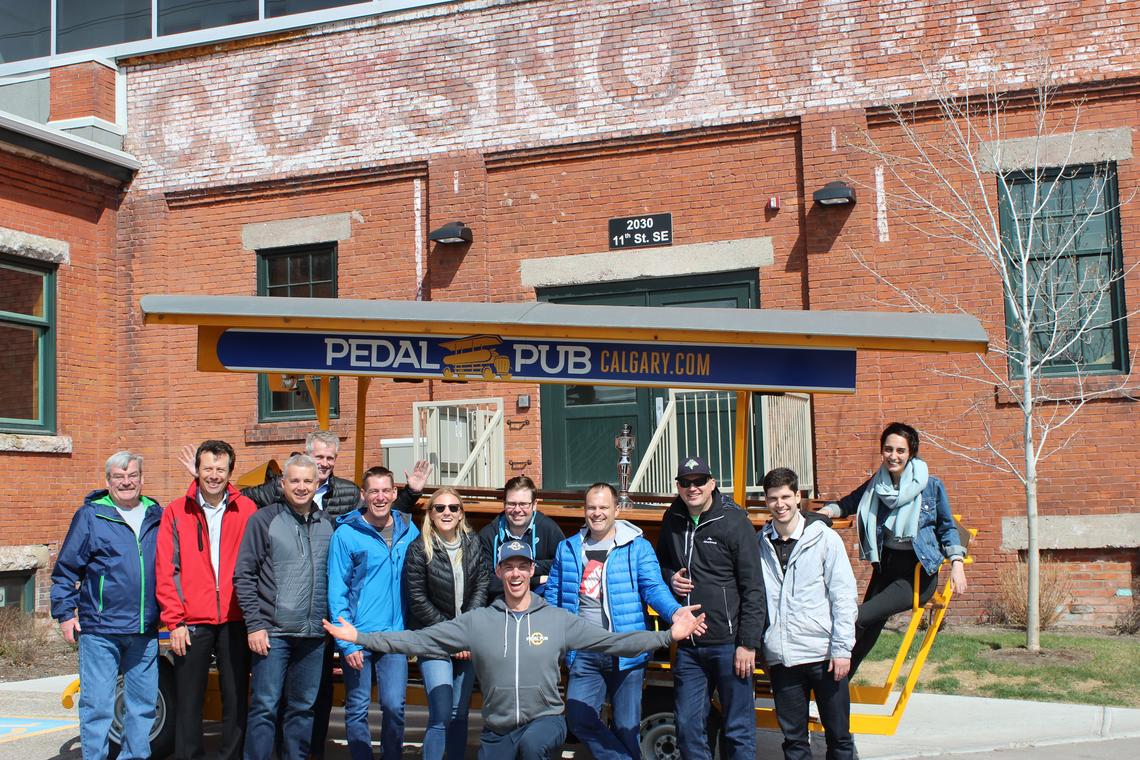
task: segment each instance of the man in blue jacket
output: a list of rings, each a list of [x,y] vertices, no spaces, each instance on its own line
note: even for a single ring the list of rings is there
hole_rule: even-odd
[[[404,602],[401,591],[404,560],[409,546],[420,533],[408,515],[391,510],[397,495],[392,472],[385,467],[374,467],[365,472],[362,483],[366,506],[363,511],[352,511],[338,518],[339,526],[333,537],[328,560],[328,605],[332,619],[344,619],[367,631],[404,631]],[[345,688],[345,727],[350,756],[354,760],[371,760],[372,754],[368,716],[373,678],[377,684],[382,712],[381,751],[383,760],[397,760],[401,757],[405,722],[404,710],[408,667],[406,654],[378,654],[357,644],[338,641],[341,650]]]
[[[107,757],[118,676],[123,675],[122,760],[141,760],[150,757],[149,734],[154,721],[157,696],[157,628],[159,613],[155,595],[154,565],[161,508],[155,501],[142,495],[142,457],[125,450],[108,458],[105,467],[107,489],[92,491],[74,516],[52,572],[52,615],[59,623],[64,640],[79,644],[79,665],[82,688],[79,701],[80,739],[85,760],[102,760]]]
[[[664,621],[671,624],[675,612],[681,607],[665,583],[653,546],[642,536],[642,531],[630,522],[618,519],[617,492],[609,483],[598,482],[585,491],[585,528],[558,545],[545,591],[546,603],[568,610],[591,623],[614,632],[650,630],[646,606],[655,609]],[[648,652],[632,657],[616,657],[595,651],[571,652],[565,658],[570,669],[567,690],[567,719],[570,729],[586,744],[595,760],[640,759],[639,739],[642,690]],[[601,721],[600,710],[608,697],[612,707],[613,730]]]

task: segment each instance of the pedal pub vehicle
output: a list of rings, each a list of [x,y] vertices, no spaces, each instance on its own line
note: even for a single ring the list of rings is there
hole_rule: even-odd
[[[704,389],[735,392],[735,429],[731,444],[734,499],[746,505],[744,469],[747,465],[750,401],[752,393],[854,394],[858,351],[898,351],[923,353],[986,352],[988,338],[977,319],[964,315],[579,305],[548,303],[479,303],[177,295],[149,295],[140,299],[145,325],[197,326],[197,369],[207,372],[266,373],[272,387],[294,387],[300,380],[309,388],[321,428],[329,427],[329,384],[316,379],[343,376],[358,377],[355,422],[355,472],[358,479],[364,469],[368,391],[372,378]],[[669,661],[653,662],[644,700],[643,747],[650,757],[670,757],[672,730]],[[893,734],[938,628],[934,624],[923,642],[902,692],[889,714],[851,715],[854,732]],[[887,703],[922,614],[916,602],[911,626],[886,684],[873,689],[852,688],[853,702]],[[622,514],[656,535],[661,516],[659,509],[639,507]],[[948,587],[932,602],[939,623],[951,598]],[[775,727],[771,707],[757,709],[757,726]],[[555,517],[563,510],[546,498],[543,511]],[[757,696],[766,696],[767,681],[757,678]],[[564,510],[567,518],[581,520],[579,507]],[[501,507],[490,502],[480,511],[497,512]],[[74,697],[75,685],[65,695],[65,705]],[[160,704],[160,719],[170,711]],[[160,701],[174,698],[164,690]]]

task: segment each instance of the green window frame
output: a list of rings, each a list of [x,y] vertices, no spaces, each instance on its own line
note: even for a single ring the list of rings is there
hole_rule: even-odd
[[[35,570],[30,570],[0,572],[0,607],[17,607],[27,613],[34,613],[36,599]]]
[[[337,298],[337,243],[320,244],[258,250],[257,255],[257,296],[271,296]],[[261,373],[258,377],[258,418],[260,422],[314,420],[317,416],[311,400],[302,383],[294,392],[278,392],[270,390],[266,376]],[[339,417],[339,385],[337,377],[330,380],[330,418]]]
[[[1042,375],[1058,377],[1099,374],[1120,374],[1128,371],[1127,333],[1116,165],[1109,163],[1007,174],[999,185],[1002,242],[1008,252],[1018,250],[1016,235],[1026,242],[1032,230],[1033,246],[1029,275],[1040,283],[1034,334],[1038,356],[1048,345],[1073,333],[1065,325],[1092,322],[1086,336],[1074,342],[1063,353],[1039,368]],[[1008,298],[1005,303],[1007,336],[1011,348],[1010,375],[1022,378],[1025,368],[1018,358],[1024,351]]]
[[[10,433],[54,434],[56,430],[56,269],[54,265],[44,265],[21,258],[0,255],[0,347],[0,424],[0,431]]]

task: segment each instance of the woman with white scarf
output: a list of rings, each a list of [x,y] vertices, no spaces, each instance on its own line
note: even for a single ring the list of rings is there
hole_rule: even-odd
[[[964,593],[967,588],[964,566],[965,548],[958,534],[944,487],[939,479],[929,474],[926,463],[918,458],[919,440],[917,430],[903,423],[891,422],[880,435],[882,464],[875,475],[837,503],[830,503],[820,510],[835,518],[855,515],[859,529],[861,558],[873,563],[873,572],[856,622],[856,641],[852,653],[851,676],[873,647],[886,622],[892,615],[911,609],[915,590],[915,566],[919,563],[919,604],[926,604],[936,591],[939,568],[944,558],[951,561],[951,583],[955,593]]]

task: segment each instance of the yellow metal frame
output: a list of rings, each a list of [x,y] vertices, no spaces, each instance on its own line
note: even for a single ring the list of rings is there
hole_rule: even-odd
[[[897,700],[889,714],[850,713],[850,728],[853,734],[892,735],[896,732],[910,698],[915,689],[926,660],[934,644],[953,595],[952,585],[949,578],[941,591],[936,591],[929,603],[931,615],[926,632]],[[919,585],[921,565],[916,563],[911,619],[885,683],[879,686],[849,686],[852,704],[884,705],[888,703],[927,608],[919,602]],[[779,729],[774,707],[756,707],[755,712],[755,724],[758,728]],[[824,730],[818,718],[809,719],[809,730],[819,733]],[[652,662],[650,668],[666,672],[671,669],[670,662]],[[766,676],[765,671],[758,667],[753,673],[758,677]],[[977,533],[977,529],[967,528],[972,539]],[[964,557],[965,564],[972,564],[972,557]]]

